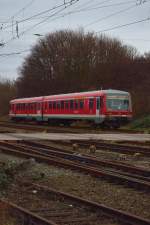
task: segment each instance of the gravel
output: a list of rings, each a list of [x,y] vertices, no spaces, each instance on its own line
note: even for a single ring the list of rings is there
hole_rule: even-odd
[[[48,166],[44,164],[35,163],[31,168],[31,166],[27,169],[25,171],[21,171],[17,173],[15,178],[16,182],[22,180],[22,178],[27,181],[36,182],[41,184],[46,185],[52,188],[56,188],[58,190],[70,193],[102,204],[132,213],[145,218],[150,219],[150,194],[138,191],[133,189],[127,188],[121,185],[113,184],[103,180],[79,173],[51,166]],[[6,160],[16,160],[20,161],[20,159],[15,157],[10,156],[6,156]],[[0,154],[0,158],[1,160],[5,158],[4,155]]]

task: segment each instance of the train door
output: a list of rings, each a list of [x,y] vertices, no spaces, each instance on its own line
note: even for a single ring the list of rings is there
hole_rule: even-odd
[[[96,116],[98,117],[100,114],[100,97],[96,97]]]

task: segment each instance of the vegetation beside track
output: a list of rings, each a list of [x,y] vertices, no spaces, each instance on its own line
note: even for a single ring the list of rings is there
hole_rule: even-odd
[[[4,204],[0,204],[0,225],[19,225],[19,223],[17,223],[16,219],[11,216],[10,215],[7,207],[4,206]]]
[[[150,115],[145,115],[147,116],[143,116],[134,120],[129,124],[125,127],[123,128],[124,130],[128,129],[132,131],[139,131],[147,133],[150,133]]]

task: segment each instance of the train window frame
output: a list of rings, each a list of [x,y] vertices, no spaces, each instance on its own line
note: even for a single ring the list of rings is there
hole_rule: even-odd
[[[100,108],[100,97],[96,97],[96,109],[99,110]]]
[[[94,98],[89,98],[89,110],[93,110],[94,108]]]
[[[53,109],[53,103],[54,102],[50,101],[48,103],[48,109],[51,110]]]
[[[74,104],[74,109],[77,110],[79,109],[79,100],[77,99],[75,99]]]
[[[67,109],[68,111],[69,107],[69,101],[67,99],[65,102],[65,109]]]
[[[70,109],[73,110],[74,108],[74,100],[72,98],[70,101]]]
[[[44,103],[44,109],[47,110],[48,110],[48,102],[46,100]]]
[[[60,103],[61,105],[61,109],[64,109],[65,105],[65,101],[63,100],[62,99]]]
[[[42,103],[38,102],[36,104],[36,109],[39,111],[41,108],[41,104]]]
[[[25,103],[23,103],[22,105],[22,109],[24,112],[25,108]]]
[[[79,103],[79,108],[82,109],[84,108],[84,100],[80,99],[78,105]]]
[[[53,101],[53,110],[56,110],[56,101]]]
[[[61,109],[61,105],[60,101],[56,101],[56,106],[57,110],[60,110]]]

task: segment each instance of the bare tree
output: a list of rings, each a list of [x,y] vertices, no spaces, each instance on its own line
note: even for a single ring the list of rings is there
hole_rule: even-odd
[[[97,36],[93,33],[85,33],[81,28],[79,31],[63,30],[51,33],[39,40],[37,44],[33,48],[30,55],[25,60],[20,69],[20,74],[16,84],[17,84],[17,93],[18,97],[36,96],[71,92],[105,88],[113,88],[131,91],[133,98],[134,106],[136,114],[139,114],[143,112],[147,112],[150,108],[144,109],[149,100],[149,97],[145,97],[148,91],[150,79],[149,75],[150,67],[150,58],[148,53],[143,56],[139,56],[135,48],[125,45],[119,40],[110,38],[104,35]],[[143,101],[142,108],[138,105],[138,100]]]

